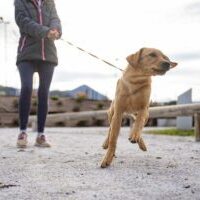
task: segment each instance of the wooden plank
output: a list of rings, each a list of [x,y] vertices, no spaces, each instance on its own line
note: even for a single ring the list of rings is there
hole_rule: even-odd
[[[149,110],[149,117],[152,118],[165,118],[181,116],[193,116],[195,112],[200,112],[200,105],[199,103],[197,104],[188,104],[176,105],[168,106],[150,107]],[[65,120],[86,119],[93,118],[102,119],[106,119],[107,117],[107,110],[101,110],[99,111],[92,111],[74,112],[62,113],[56,114],[52,114],[48,115],[48,120],[56,120],[60,121]],[[35,116],[31,116],[30,118],[30,122],[31,121],[35,120]],[[125,115],[127,118],[127,116],[132,117],[129,115]]]
[[[195,112],[200,112],[200,105],[199,103],[197,104],[185,104],[177,105],[167,106],[151,107],[149,110],[149,117],[152,118],[167,118],[181,116],[193,116]]]
[[[18,124],[18,113],[1,113],[0,116],[0,126],[17,126]]]
[[[200,142],[200,112],[196,113],[195,112],[194,118],[195,116],[195,141]]]

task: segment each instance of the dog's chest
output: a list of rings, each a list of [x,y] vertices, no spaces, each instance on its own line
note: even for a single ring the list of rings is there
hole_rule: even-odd
[[[147,108],[149,105],[150,94],[151,88],[148,86],[145,87],[136,89],[131,91],[127,96],[125,100],[125,108],[126,112],[136,112],[143,109]]]

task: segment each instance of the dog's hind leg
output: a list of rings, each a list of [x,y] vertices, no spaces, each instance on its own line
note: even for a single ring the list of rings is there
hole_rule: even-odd
[[[144,126],[147,121],[148,117],[149,113],[148,115],[148,110],[146,109],[144,110],[143,110],[139,112],[138,112],[135,122],[131,131],[131,135],[130,135],[129,139],[131,143],[138,143],[140,149],[144,151],[148,151],[147,150],[146,146],[141,136],[141,133]]]
[[[102,161],[101,166],[103,168],[104,168],[110,165],[112,161],[115,154],[116,146],[119,133],[122,119],[122,114],[121,112],[117,112],[115,111],[113,116],[112,119],[110,127],[111,127],[110,130],[108,144],[108,149],[106,154]]]
[[[108,134],[102,146],[104,148],[102,149],[107,149],[108,148],[109,138],[111,130],[111,123],[114,112],[114,107],[113,103],[112,103],[110,108],[107,113],[108,117],[109,125],[110,125],[109,129]]]

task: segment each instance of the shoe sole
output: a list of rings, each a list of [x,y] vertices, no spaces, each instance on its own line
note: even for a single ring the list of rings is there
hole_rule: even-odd
[[[35,142],[34,146],[39,147],[50,148],[52,146],[48,145],[44,145],[36,143]]]
[[[27,146],[27,142],[22,141],[24,142],[20,141],[18,141],[17,143],[17,147],[20,148],[26,148]]]

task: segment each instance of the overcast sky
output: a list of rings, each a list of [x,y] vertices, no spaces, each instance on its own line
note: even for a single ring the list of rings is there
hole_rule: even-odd
[[[154,101],[162,101],[175,100],[179,94],[190,88],[193,88],[193,100],[200,101],[200,30],[199,26],[200,22],[200,0],[150,0],[83,0],[55,0],[58,12],[62,22],[63,28],[63,38],[77,45],[122,68],[125,68],[127,64],[125,59],[127,55],[135,52],[142,47],[153,47],[161,50],[174,61],[179,63],[178,67],[172,70],[163,76],[153,78],[152,94],[151,99]],[[87,55],[68,45],[62,41],[55,42],[58,49],[59,65],[56,69],[51,89],[70,90],[82,84],[86,84],[106,95],[112,99],[114,96],[116,81],[121,76],[121,72],[111,68],[107,65]],[[15,65],[16,51],[18,39],[18,30],[14,22],[14,15],[13,0],[0,0],[2,6],[0,8],[0,16],[11,22],[8,28],[7,56],[5,56],[4,35],[4,29],[2,24],[0,24],[0,65],[1,69],[0,78],[0,84],[10,86],[14,86],[20,88],[19,76]]]

